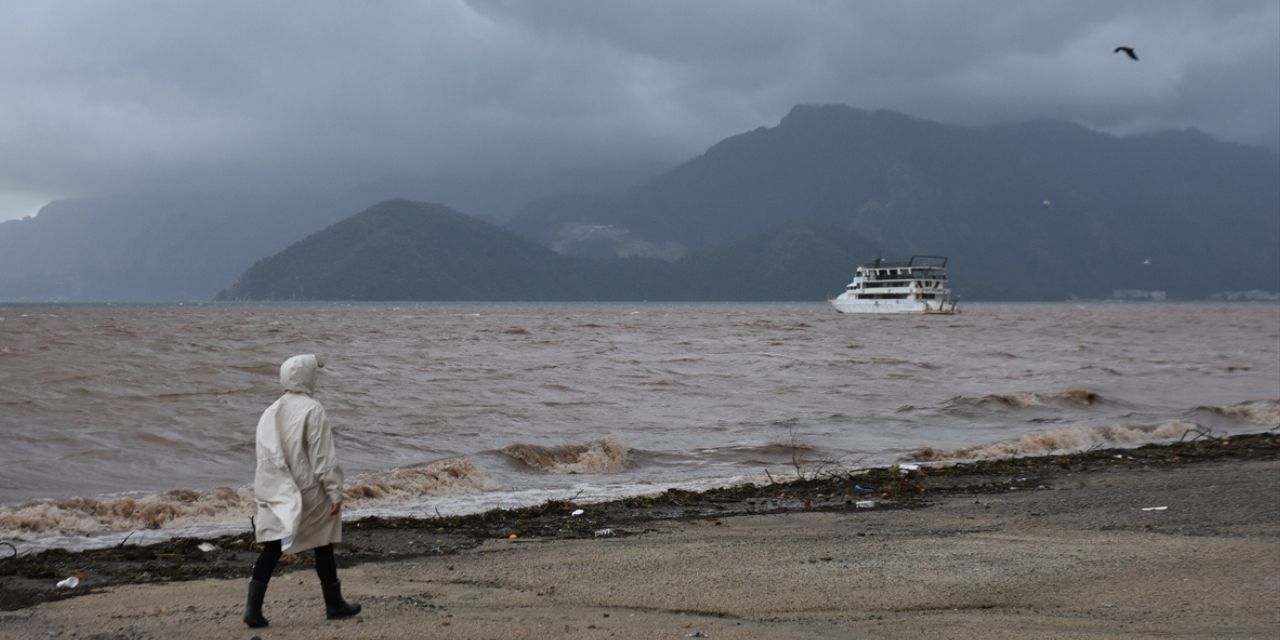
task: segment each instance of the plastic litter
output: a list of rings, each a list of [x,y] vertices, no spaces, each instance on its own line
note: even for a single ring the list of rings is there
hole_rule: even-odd
[[[686,637],[693,638],[706,638],[710,636],[701,631],[694,631],[689,633],[688,633]]]
[[[569,515],[574,516],[579,516],[584,514],[586,512],[582,509],[580,508],[575,510]]]
[[[855,484],[854,487],[855,494],[865,495],[866,494],[872,494],[876,492],[875,489],[858,484]]]
[[[899,463],[898,466],[902,471],[911,472],[916,472],[920,470],[920,465],[916,463]]]
[[[207,553],[215,550],[219,548],[212,544],[207,542],[202,542],[197,548],[201,551]]]
[[[594,537],[611,537],[615,535],[614,529],[610,528],[605,528],[594,531]]]
[[[79,578],[75,576],[72,576],[56,583],[56,587],[61,588],[65,588],[72,589],[78,586],[79,582]]]
[[[855,502],[855,508],[862,509],[867,509],[875,507],[875,502],[871,500],[864,500]]]
[[[1145,507],[1140,510],[1144,511],[1163,511],[1168,509],[1168,506],[1156,506],[1154,507]]]

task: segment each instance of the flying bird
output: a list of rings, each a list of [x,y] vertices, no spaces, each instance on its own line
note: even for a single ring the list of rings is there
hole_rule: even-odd
[[[1139,59],[1135,51],[1132,47],[1120,46],[1114,49],[1113,53],[1118,53],[1123,52],[1131,59],[1135,61]]]

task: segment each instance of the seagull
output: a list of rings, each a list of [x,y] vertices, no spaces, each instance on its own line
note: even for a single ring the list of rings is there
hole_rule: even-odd
[[[1139,59],[1133,48],[1124,46],[1119,46],[1114,49],[1113,53],[1118,53],[1123,52],[1131,59],[1135,61]]]

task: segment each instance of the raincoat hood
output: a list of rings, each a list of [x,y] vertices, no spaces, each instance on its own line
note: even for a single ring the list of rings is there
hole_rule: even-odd
[[[281,366],[280,373],[280,383],[286,391],[304,393],[309,395],[314,394],[318,369],[324,367],[323,363],[316,355],[308,354],[294,356],[285,361]]]

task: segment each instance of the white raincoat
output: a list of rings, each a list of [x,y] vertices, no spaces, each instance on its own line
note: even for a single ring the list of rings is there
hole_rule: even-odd
[[[325,410],[313,397],[318,369],[323,365],[315,355],[299,355],[288,359],[281,367],[280,379],[286,393],[263,412],[257,427],[256,445],[257,459],[254,487],[257,504],[256,537],[257,542],[282,540],[282,551],[295,553],[341,541],[341,515],[330,515],[331,506],[342,499],[343,473],[337,462],[332,433],[327,424]]]

